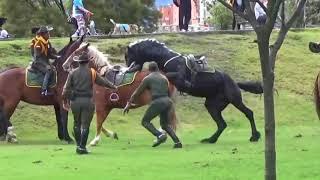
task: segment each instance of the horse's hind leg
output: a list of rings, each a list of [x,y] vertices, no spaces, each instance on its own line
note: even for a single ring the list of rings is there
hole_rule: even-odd
[[[224,98],[218,97],[216,98],[207,98],[205,104],[205,106],[211,116],[216,123],[218,128],[214,134],[211,137],[201,140],[202,143],[215,143],[218,139],[219,137],[227,126],[227,125],[224,119],[223,118],[221,113],[225,108],[228,104],[229,103],[225,101]]]
[[[257,131],[254,119],[254,115],[252,110],[245,106],[242,100],[241,95],[239,100],[235,101],[231,103],[238,109],[245,114],[249,121],[251,126],[252,134],[251,138],[250,139],[251,142],[255,142],[259,140],[260,136],[261,136],[259,131]]]

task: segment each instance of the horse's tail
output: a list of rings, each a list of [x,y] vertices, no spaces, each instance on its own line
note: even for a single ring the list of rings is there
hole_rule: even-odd
[[[176,116],[175,106],[176,104],[177,91],[175,87],[174,87],[170,97],[172,99],[173,103],[173,104],[170,114],[171,117],[170,118],[169,125],[175,132],[177,128],[177,125],[179,122]]]
[[[255,81],[248,81],[244,82],[238,82],[237,84],[239,87],[241,89],[248,92],[256,94],[262,94],[263,92],[263,87],[261,82]]]
[[[319,94],[320,96],[319,91],[319,83],[318,85],[319,79],[319,75],[318,73],[314,86],[314,100],[316,108],[316,109],[318,116],[319,120],[320,118],[320,99]]]

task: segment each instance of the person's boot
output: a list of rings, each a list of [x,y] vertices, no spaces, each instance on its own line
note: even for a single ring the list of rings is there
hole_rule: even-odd
[[[172,139],[175,144],[174,144],[173,148],[182,148],[182,145],[179,139],[176,135],[174,131],[169,127],[164,127],[163,129],[165,130]]]
[[[74,132],[73,131],[74,135],[73,133],[76,143],[77,147],[81,146],[80,145],[81,137],[81,131],[80,127],[75,127],[73,128]]]
[[[89,129],[82,129],[81,131],[81,135],[80,146],[76,148],[78,149],[75,151],[79,154],[87,154],[89,153],[86,148],[87,141],[89,133]]]
[[[167,140],[167,135],[166,134],[162,134],[160,135],[159,135],[152,146],[152,147],[156,147],[163,143]]]
[[[41,90],[41,95],[46,96],[51,95],[50,93],[49,95],[48,88],[50,77],[51,72],[46,72],[43,82]]]

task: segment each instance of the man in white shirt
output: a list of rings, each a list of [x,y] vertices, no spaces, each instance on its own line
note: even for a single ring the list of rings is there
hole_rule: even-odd
[[[266,13],[262,7],[261,7],[259,3],[256,3],[254,9],[255,12],[255,16],[259,24],[262,25],[266,23],[267,17]],[[264,4],[265,8],[266,6],[268,1],[266,0],[260,0],[260,2]]]
[[[0,39],[4,39],[9,38],[9,36],[8,32],[4,29],[3,30],[0,26]]]

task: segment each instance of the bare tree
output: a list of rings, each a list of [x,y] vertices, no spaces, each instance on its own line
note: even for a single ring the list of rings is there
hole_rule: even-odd
[[[229,9],[238,14],[250,23],[256,33],[259,52],[264,88],[264,103],[265,111],[264,109],[265,127],[265,180],[276,180],[276,159],[275,136],[275,123],[274,100],[274,86],[275,72],[274,74],[276,57],[282,45],[289,30],[295,21],[300,15],[304,8],[306,0],[299,0],[298,4],[290,18],[286,22],[285,11],[285,4],[286,0],[269,0],[266,8],[259,0],[243,0],[245,7],[245,11],[242,12],[234,8],[224,0],[217,0]],[[253,10],[250,5],[250,3],[259,3],[267,15],[267,19],[266,23],[262,25],[257,22]],[[270,41],[270,37],[274,29],[277,18],[280,13],[281,26],[279,30],[274,31],[278,34],[276,40],[271,45]]]

